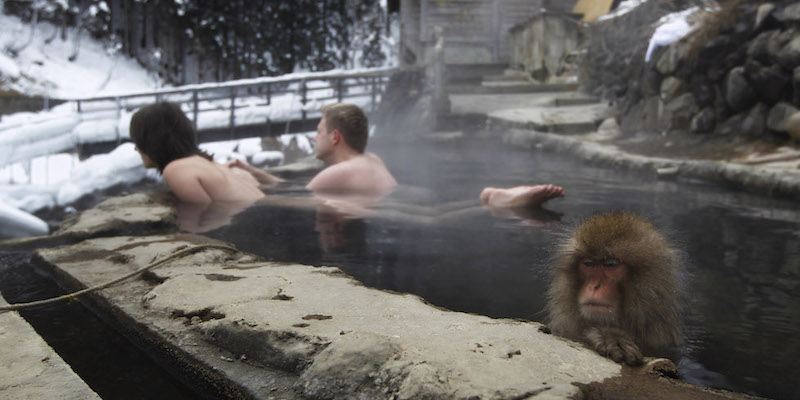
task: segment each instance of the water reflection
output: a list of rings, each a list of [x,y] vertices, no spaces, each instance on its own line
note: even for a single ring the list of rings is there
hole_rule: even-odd
[[[800,339],[797,334],[800,330],[800,253],[797,238],[797,223],[741,214],[734,209],[712,206],[692,210],[676,217],[677,223],[687,228],[687,249],[694,257],[696,266],[692,277],[691,292],[699,295],[693,297],[689,326],[692,336],[691,353],[694,358],[705,361],[707,366],[726,375],[734,387],[772,397],[785,398],[798,386],[795,376],[800,369]],[[690,229],[701,225],[704,230]]]
[[[253,202],[236,203],[228,202],[194,203],[179,202],[176,205],[178,223],[181,230],[194,233],[201,233],[213,230],[229,224],[235,215],[251,206]]]

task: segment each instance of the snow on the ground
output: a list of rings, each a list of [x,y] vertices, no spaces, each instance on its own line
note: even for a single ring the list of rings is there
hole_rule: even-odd
[[[0,184],[0,202],[30,212],[49,207],[69,205],[87,193],[108,188],[119,183],[136,182],[148,177],[159,180],[154,170],[146,170],[143,166],[139,154],[135,151],[133,143],[124,143],[110,153],[93,156],[79,163],[74,155],[62,154],[39,158],[36,163],[32,163],[28,174],[34,177],[27,180],[34,182],[21,184],[13,183]],[[69,175],[60,174],[51,172],[69,170]]]
[[[38,218],[16,208],[0,203],[0,238],[5,237],[19,237],[41,235],[47,234],[49,230],[47,223]]]
[[[626,14],[647,1],[648,0],[623,0],[617,7],[614,11],[605,15],[598,17],[597,21],[601,21],[615,18]]]
[[[663,46],[667,46],[681,39],[690,33],[694,28],[688,21],[688,17],[701,9],[698,7],[693,7],[682,11],[666,15],[657,22],[657,27],[653,35],[650,40],[645,57],[645,62],[649,62],[652,54],[656,49]]]
[[[700,7],[693,7],[688,9],[666,15],[656,22],[656,28],[649,42],[647,51],[645,57],[645,62],[649,62],[654,51],[660,47],[667,46],[683,38],[694,30],[695,26],[689,23],[689,17],[700,10]],[[600,21],[607,20],[619,17],[628,13],[649,0],[623,0],[614,11],[605,15],[601,16],[596,20]]]
[[[0,50],[4,52],[0,56],[0,70],[5,87],[24,93],[64,99],[154,89],[162,86],[161,80],[144,70],[133,60],[125,57],[95,41],[85,32],[81,33],[76,61],[69,61],[70,56],[75,54],[75,37],[74,30],[68,30],[67,41],[62,40],[59,32],[60,28],[48,23],[38,23],[33,30],[31,24],[24,24],[18,17],[0,14]],[[47,42],[55,33],[55,37]]]

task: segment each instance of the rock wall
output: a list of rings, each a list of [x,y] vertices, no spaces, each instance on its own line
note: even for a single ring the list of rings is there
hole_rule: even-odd
[[[800,3],[792,1],[752,1],[730,0],[722,3],[718,11],[705,15],[702,26],[682,40],[657,50],[649,62],[645,63],[645,52],[656,21],[663,15],[690,6],[691,2],[651,0],[628,14],[592,25],[587,36],[587,54],[581,78],[588,90],[619,103],[621,128],[627,132],[642,131],[659,132],[688,131],[699,134],[727,135],[751,139],[760,138],[782,141],[796,134],[794,124],[800,101]]]

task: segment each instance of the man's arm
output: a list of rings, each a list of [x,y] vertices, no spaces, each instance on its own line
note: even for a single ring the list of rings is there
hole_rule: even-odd
[[[227,166],[231,168],[238,168],[251,174],[259,183],[262,189],[271,187],[285,180],[269,173],[246,162],[237,159],[228,163]]]

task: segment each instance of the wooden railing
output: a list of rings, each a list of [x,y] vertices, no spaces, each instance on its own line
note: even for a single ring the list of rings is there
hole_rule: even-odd
[[[376,110],[389,78],[398,69],[390,68],[347,73],[343,72],[306,73],[215,83],[198,84],[123,95],[74,99],[76,110],[87,118],[90,113],[105,114],[131,112],[146,104],[162,101],[168,101],[179,104],[198,130],[198,141],[203,142],[280,134],[315,130],[320,105],[337,102],[352,102],[362,107],[368,114]],[[81,153],[88,154],[102,152],[112,144],[82,144]],[[271,107],[282,101],[283,113],[276,118],[269,118]],[[203,116],[213,114],[212,123],[203,122]],[[226,116],[221,118],[223,112]]]

